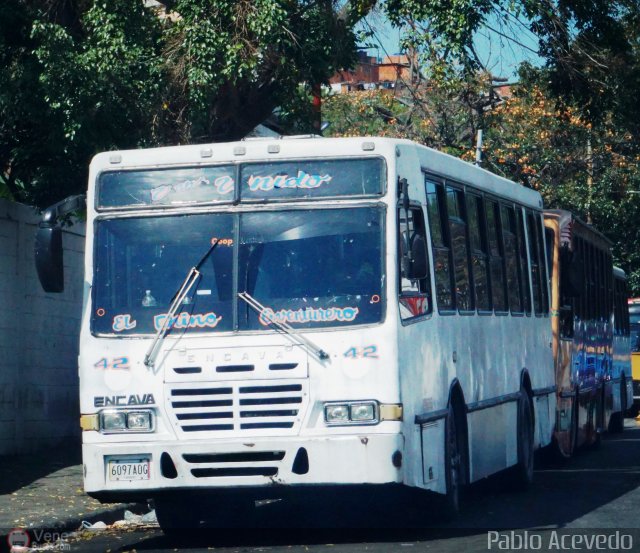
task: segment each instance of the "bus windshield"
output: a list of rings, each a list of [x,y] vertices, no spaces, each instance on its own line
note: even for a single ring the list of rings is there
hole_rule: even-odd
[[[312,328],[377,323],[383,316],[383,259],[384,213],[381,207],[298,210],[234,214],[226,213],[110,218],[97,221],[93,287],[92,332],[100,334],[134,335],[155,333],[165,321],[169,305],[188,272],[215,240],[220,241],[201,267],[201,276],[170,324],[173,332],[209,332],[268,329],[274,320],[299,328]],[[266,308],[260,315],[237,298],[237,293],[247,291]]]

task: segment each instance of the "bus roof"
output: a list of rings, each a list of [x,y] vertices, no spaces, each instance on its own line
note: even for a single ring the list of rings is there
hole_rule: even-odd
[[[571,212],[567,210],[555,209],[544,209],[544,215],[546,219],[554,219],[558,222],[560,235],[561,244],[568,244],[571,250],[573,247],[573,238],[576,236],[581,236],[591,242],[603,249],[609,250],[612,245],[612,243],[606,236],[589,224],[580,219]]]

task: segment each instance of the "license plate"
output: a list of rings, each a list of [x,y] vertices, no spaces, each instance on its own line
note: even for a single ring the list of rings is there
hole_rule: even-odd
[[[150,480],[150,462],[149,458],[134,459],[128,458],[126,459],[112,459],[108,461],[107,471],[109,481],[115,481]]]

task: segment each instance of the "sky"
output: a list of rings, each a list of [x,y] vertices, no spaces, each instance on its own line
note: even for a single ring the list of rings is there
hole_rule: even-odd
[[[535,52],[537,48],[537,41],[534,35],[523,26],[515,22],[507,28],[499,22],[491,20],[476,33],[475,42],[476,51],[486,68],[496,77],[501,77],[513,82],[517,80],[517,66],[525,60],[535,65],[541,64],[542,60]],[[368,23],[376,34],[368,43],[377,44],[377,48],[369,49],[369,54],[382,57],[400,52],[400,41],[401,31],[392,27],[390,23],[378,13],[368,18]]]

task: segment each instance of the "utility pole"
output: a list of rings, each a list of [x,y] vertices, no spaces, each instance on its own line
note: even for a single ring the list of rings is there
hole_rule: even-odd
[[[483,130],[478,128],[477,133],[476,147],[475,166],[481,166],[482,162],[482,152],[483,134]]]

